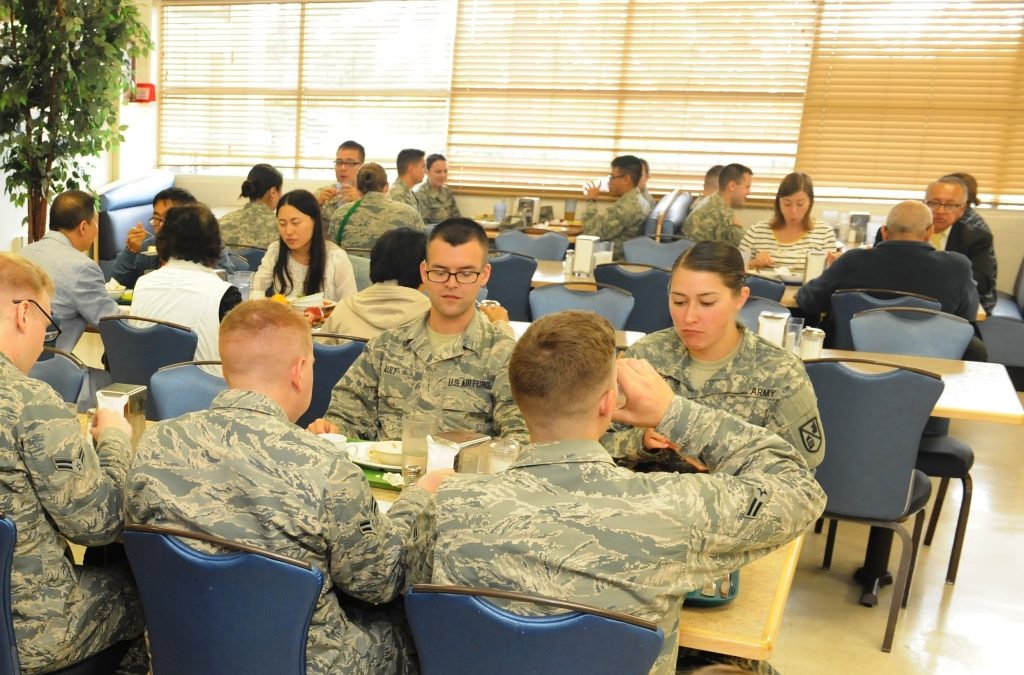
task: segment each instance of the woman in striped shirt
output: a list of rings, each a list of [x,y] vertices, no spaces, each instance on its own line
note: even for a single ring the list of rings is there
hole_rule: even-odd
[[[806,254],[810,251],[828,251],[831,255],[835,250],[835,236],[832,226],[812,218],[810,214],[814,201],[813,185],[810,177],[804,173],[797,172],[787,175],[781,182],[775,199],[773,218],[756,223],[747,229],[739,246],[741,251],[749,260],[749,269],[787,267],[793,273],[802,272],[805,266]]]

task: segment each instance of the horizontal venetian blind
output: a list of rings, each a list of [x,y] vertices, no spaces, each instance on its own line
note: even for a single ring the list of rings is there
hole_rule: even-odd
[[[755,191],[773,192],[778,179],[790,171],[795,160],[805,82],[812,44],[816,5],[806,0],[753,3],[747,1],[669,2],[654,0],[580,0],[572,3],[541,0],[463,0],[460,4],[453,66],[449,136],[450,166],[453,182],[487,186],[514,184],[542,187],[573,187],[608,172],[609,159],[618,154],[637,154],[652,163],[652,188],[700,187],[708,165],[735,161],[749,165],[755,173]]]
[[[246,168],[260,161],[330,177],[335,148],[344,140],[355,139],[367,148],[368,159],[392,168],[398,151],[405,147],[442,148],[445,140],[456,0],[253,2],[205,2],[164,0],[162,14],[160,46],[161,72],[159,163],[164,166],[207,169]]]
[[[859,195],[904,190],[921,193],[929,182],[951,171],[966,171],[977,178],[981,192],[1004,202],[1024,203],[1024,110],[1021,91],[1024,86],[1024,2],[968,1],[823,0],[818,21],[817,38],[810,67],[797,159],[797,167],[813,176],[819,194],[851,192]]]

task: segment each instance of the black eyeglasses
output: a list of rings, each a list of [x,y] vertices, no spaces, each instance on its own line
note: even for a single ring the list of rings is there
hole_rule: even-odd
[[[964,203],[944,203],[937,200],[925,200],[924,203],[933,211],[940,211],[953,212],[963,207]]]
[[[29,299],[11,301],[17,305],[23,302],[29,302],[37,308],[49,322],[49,326],[44,334],[44,342],[50,342],[54,341],[59,337],[62,332],[60,328],[51,315],[46,312],[35,300]]]
[[[427,279],[432,282],[441,284],[446,283],[450,278],[454,276],[459,284],[471,284],[477,281],[482,271],[461,270],[456,272],[440,269],[428,269],[426,272]]]
[[[335,166],[341,166],[351,168],[362,165],[362,162],[355,161],[351,160],[335,160],[334,163]]]

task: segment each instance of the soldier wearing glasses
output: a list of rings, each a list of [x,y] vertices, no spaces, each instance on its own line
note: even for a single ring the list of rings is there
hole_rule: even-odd
[[[526,427],[510,393],[507,366],[514,344],[512,339],[494,326],[476,306],[476,297],[491,275],[487,259],[488,241],[482,227],[471,219],[455,218],[440,223],[429,236],[425,261],[420,266],[422,280],[432,307],[426,315],[402,326],[385,331],[370,341],[362,354],[335,387],[326,418],[314,422],[309,429],[316,433],[339,431],[353,438],[379,440],[400,438],[403,414],[420,412],[437,416],[442,429],[466,429],[495,436],[511,436],[525,441]]]
[[[336,183],[320,188],[317,192],[317,200],[321,208],[321,214],[330,238],[337,229],[338,222],[345,212],[341,207],[359,199],[359,193],[356,187],[356,176],[365,161],[365,147],[355,141],[347,140],[338,147],[333,164],[336,178]]]
[[[96,442],[95,450],[82,434],[79,420],[49,385],[26,376],[42,350],[44,340],[57,339],[61,332],[50,315],[54,284],[39,266],[19,256],[0,252],[0,511],[14,521],[18,531],[11,573],[11,599],[18,654],[23,673],[53,672],[88,658],[118,642],[142,637],[143,622],[136,594],[126,574],[118,570],[74,565],[68,552],[66,540],[85,545],[103,545],[116,539],[122,527],[123,488],[131,458],[130,425],[119,413],[98,409],[92,434]],[[139,639],[119,672],[147,673],[144,644]]]
[[[621,259],[623,255],[622,245],[624,241],[642,235],[643,224],[651,210],[651,205],[638,189],[644,174],[642,160],[632,155],[615,157],[611,164],[611,172],[608,178],[608,193],[618,199],[605,212],[598,214],[596,201],[600,192],[600,186],[596,183],[592,183],[585,187],[586,205],[582,218],[584,234],[596,236],[614,243],[614,259]]]

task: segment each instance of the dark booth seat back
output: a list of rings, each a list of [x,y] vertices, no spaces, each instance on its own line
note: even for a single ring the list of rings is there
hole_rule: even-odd
[[[174,185],[174,174],[166,170],[160,170],[135,178],[126,179],[112,183],[101,189],[100,201],[99,236],[97,241],[100,262],[108,261],[108,265],[103,267],[106,273],[109,264],[124,246],[128,231],[138,223],[142,223],[148,232],[153,232],[148,222],[152,214],[152,200],[157,193]]]

